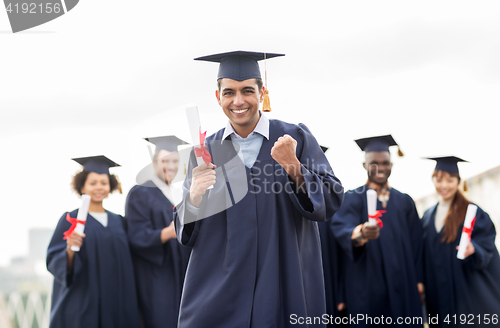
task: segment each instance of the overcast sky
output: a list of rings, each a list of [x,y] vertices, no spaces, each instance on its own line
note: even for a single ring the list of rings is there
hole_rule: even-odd
[[[285,2],[175,1],[83,0],[69,13],[53,21],[24,32],[12,34],[6,12],[0,9],[0,264],[5,266],[11,257],[27,253],[29,227],[54,227],[63,213],[78,207],[81,201],[69,188],[71,176],[81,168],[69,158],[104,154],[123,166],[112,170],[122,180],[124,195],[112,194],[103,205],[109,210],[123,215],[126,194],[135,182],[135,176],[150,160],[147,145],[141,137],[174,134],[190,140],[183,105],[197,104],[202,123],[210,134],[225,126],[226,118],[215,100],[217,64],[193,61],[193,57],[234,50],[246,50],[285,53],[285,57],[267,60],[268,85],[273,110],[268,117],[307,125],[321,144],[330,147],[327,155],[335,172],[348,190],[365,183],[366,174],[362,168],[363,155],[352,140],[375,135],[392,134],[406,155],[403,159],[393,155],[394,167],[389,184],[417,199],[434,191],[430,176],[435,164],[420,159],[425,156],[456,155],[472,162],[460,166],[462,177],[468,178],[500,164],[500,155],[497,150],[500,71],[500,1],[289,1]]]

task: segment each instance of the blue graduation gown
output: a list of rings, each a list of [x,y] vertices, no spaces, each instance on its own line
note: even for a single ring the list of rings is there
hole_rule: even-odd
[[[291,322],[291,314],[298,317],[315,316],[319,317],[325,313],[325,298],[319,235],[316,221],[324,221],[333,216],[340,206],[343,198],[343,189],[314,137],[304,125],[295,125],[276,120],[270,120],[269,140],[264,139],[256,161],[251,169],[244,167],[246,176],[231,176],[231,169],[226,167],[222,173],[228,177],[226,195],[220,185],[224,180],[221,173],[213,189],[204,195],[198,218],[202,217],[208,203],[221,197],[231,204],[237,191],[231,189],[232,178],[243,180],[249,192],[238,202],[223,211],[200,220],[185,224],[191,214],[186,208],[186,200],[189,196],[191,168],[184,186],[184,201],[173,211],[179,242],[193,248],[186,275],[179,319],[179,327],[218,328],[256,327],[261,328],[296,327]],[[282,167],[270,155],[271,149],[278,138],[287,133],[297,141],[297,157],[302,164],[302,170],[308,193],[295,193],[289,177]],[[214,165],[222,169],[229,158],[239,160],[229,140],[230,147],[219,148],[224,129],[207,138]],[[311,325],[309,327],[324,327],[324,324]]]
[[[323,268],[325,283],[326,310],[329,315],[333,315],[337,318],[340,314],[337,308],[337,304],[344,302],[344,277],[339,274],[344,273],[344,271],[339,268],[340,264],[339,259],[341,255],[341,249],[330,229],[331,220],[324,222],[318,222],[318,226],[320,235],[322,255]],[[336,327],[335,323],[328,326],[329,327]]]
[[[343,250],[342,259],[342,265],[345,277],[345,297],[347,313],[352,316],[360,314],[367,315],[373,318],[383,316],[392,318],[394,325],[398,317],[422,317],[422,309],[417,286],[418,282],[423,282],[422,259],[422,228],[415,205],[411,197],[393,188],[390,189],[390,196],[387,206],[386,211],[381,218],[384,224],[378,239],[369,241],[363,247],[354,247],[351,240],[352,232],[356,226],[367,221],[368,217],[366,195],[367,186],[362,186],[346,193],[341,209],[336,213],[332,221],[331,229]],[[370,326],[370,322],[359,322],[357,326],[363,327]],[[377,200],[377,209],[382,210],[382,204]]]
[[[422,220],[424,235],[424,247],[426,302],[429,314],[432,318],[438,316],[439,323],[431,326],[439,327],[460,326],[460,315],[464,315],[465,322],[470,323],[463,326],[478,326],[491,327],[496,325],[484,323],[486,313],[490,318],[495,314],[500,322],[500,257],[495,245],[496,230],[488,214],[478,207],[476,215],[476,220],[471,237],[472,242],[476,252],[464,260],[457,259],[457,249],[460,239],[463,225],[458,229],[456,241],[451,244],[440,242],[443,236],[442,231],[436,233],[435,224],[437,204],[425,212]],[[443,322],[448,315],[449,323]],[[452,315],[456,314],[456,325]]]
[[[146,328],[159,327],[164,328],[177,327],[177,321],[184,277],[189,257],[190,249],[179,244],[175,238],[168,241],[164,244],[161,243],[161,231],[173,221],[173,206],[160,190],[149,180],[143,185],[134,186],[127,196],[125,216],[129,227],[128,232],[129,241],[131,246],[136,277],[139,303],[143,321]]]
[[[89,214],[87,218],[85,230],[85,237],[80,251],[75,253],[73,271],[71,275],[67,273],[67,244],[63,237],[64,232],[68,230],[71,225],[66,219],[66,212],[60,219],[48,248],[47,255],[47,267],[54,277],[50,323],[50,328],[86,328],[90,327],[105,328],[139,327],[139,316],[132,261],[126,234],[126,229],[123,217],[108,211],[108,227],[104,226]],[[71,218],[77,218],[78,209],[70,213]]]

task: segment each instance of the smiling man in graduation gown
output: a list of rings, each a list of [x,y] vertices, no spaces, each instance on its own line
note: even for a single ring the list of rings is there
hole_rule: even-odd
[[[422,313],[419,292],[423,291],[422,250],[422,231],[416,207],[411,197],[389,186],[388,181],[392,168],[389,146],[398,145],[390,135],[355,140],[359,147],[366,152],[364,167],[368,174],[368,182],[357,189],[346,192],[343,205],[332,220],[331,229],[343,250],[341,264],[345,279],[345,296],[346,310],[350,316],[364,315],[373,319],[388,318],[396,325],[398,317],[406,318],[421,317]],[[377,225],[373,226],[368,223],[367,189],[377,190],[377,209],[382,214]],[[377,326],[376,321],[358,321],[356,327]],[[405,324],[406,327],[422,327],[422,320],[419,325]]]
[[[182,190],[176,191],[172,181],[177,173],[179,164],[179,155],[177,151],[177,146],[186,143],[174,136],[165,136],[145,139],[156,145],[155,153],[153,158],[154,176],[148,181],[141,185],[134,186],[128,193],[125,212],[129,227],[128,236],[132,251],[136,276],[139,302],[143,324],[146,328],[157,327],[165,328],[176,327],[183,282],[190,250],[177,242],[173,221],[173,206],[182,199]]]
[[[343,189],[316,140],[307,127],[268,119],[259,109],[265,94],[257,61],[265,58],[263,53],[234,52],[204,57],[197,59],[219,62],[217,100],[229,120],[226,127],[207,138],[207,149],[213,162],[196,166],[193,158],[184,187],[184,200],[175,208],[175,218],[178,241],[193,248],[186,275],[179,317],[179,327],[213,328],[260,327],[291,327],[303,322],[305,327],[325,327],[318,319],[326,310],[319,235],[316,221],[327,221],[339,208],[343,198]],[[268,59],[279,55],[266,54]],[[315,324],[309,321],[316,316]]]

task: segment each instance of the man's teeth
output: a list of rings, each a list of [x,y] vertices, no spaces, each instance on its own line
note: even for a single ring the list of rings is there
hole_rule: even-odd
[[[240,110],[234,110],[232,111],[238,114],[242,113],[246,111],[247,111],[247,109],[244,109]]]

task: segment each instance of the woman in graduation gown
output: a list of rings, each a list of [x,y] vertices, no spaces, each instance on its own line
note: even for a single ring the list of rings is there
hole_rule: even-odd
[[[115,176],[109,174],[109,167],[119,165],[102,156],[73,159],[83,165],[84,169],[73,177],[72,186],[77,193],[90,195],[91,199],[85,227],[85,233],[81,236],[74,231],[78,210],[74,210],[63,214],[58,223],[47,252],[47,267],[54,277],[50,324],[51,328],[129,328],[139,327],[139,317],[133,267],[126,232],[124,217],[105,210],[102,203],[109,193],[119,188],[119,182]],[[71,251],[71,246],[81,247],[79,252]]]
[[[460,178],[457,163],[464,161],[456,157],[429,158],[434,160],[438,163],[432,176],[436,190],[440,197],[439,203],[428,209],[425,213],[422,220],[424,235],[424,258],[426,298],[431,327],[448,327],[471,326],[488,327],[497,326],[500,322],[500,257],[495,245],[496,230],[488,214],[478,207],[471,235],[471,242],[466,249],[464,261],[457,258],[457,249],[462,233],[465,218],[469,202],[459,189]]]

